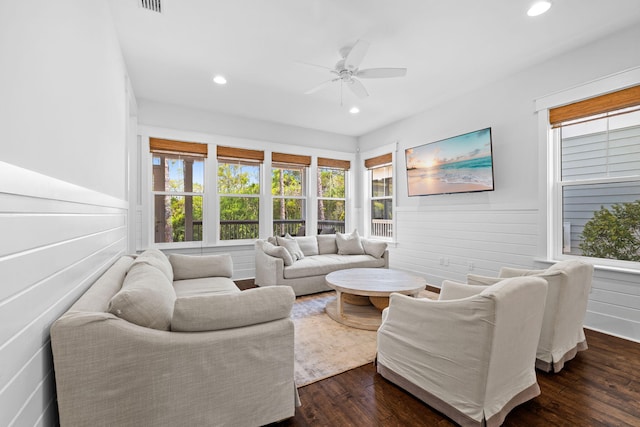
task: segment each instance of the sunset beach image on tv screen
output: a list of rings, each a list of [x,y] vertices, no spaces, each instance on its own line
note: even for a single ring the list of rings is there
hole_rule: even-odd
[[[465,192],[488,191],[494,190],[493,173],[491,127],[411,148],[405,150],[406,160],[408,196],[414,196]]]

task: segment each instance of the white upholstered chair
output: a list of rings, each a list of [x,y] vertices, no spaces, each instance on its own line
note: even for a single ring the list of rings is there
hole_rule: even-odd
[[[535,397],[540,393],[534,367],[537,343],[541,328],[547,284],[543,279],[532,277],[519,277],[505,280],[485,288],[445,281],[438,300],[414,298],[398,294],[391,294],[389,307],[383,312],[383,320],[378,332],[377,370],[385,378],[401,387],[463,426],[493,426],[502,424],[506,416],[514,407]]]
[[[502,267],[498,278],[491,278],[470,274],[466,277],[469,284],[488,285],[505,278],[521,276],[532,276],[544,278],[549,284],[544,319],[536,356],[536,368],[546,372],[559,372],[566,362],[574,358],[578,351],[587,350],[587,344],[583,326],[593,274],[593,265],[576,260],[560,261],[546,270],[527,270]]]

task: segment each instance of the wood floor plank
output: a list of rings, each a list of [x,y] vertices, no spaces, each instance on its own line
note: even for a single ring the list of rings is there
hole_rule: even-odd
[[[542,395],[517,407],[510,412],[503,425],[507,427],[591,426],[640,426],[640,344],[591,330],[585,330],[589,349],[580,353],[572,360],[568,362],[559,374],[536,372]],[[456,426],[451,420],[377,374],[375,364],[371,363],[298,389],[302,405],[292,418],[270,425],[270,427],[332,427],[336,426],[369,427],[375,426],[394,427],[443,427]],[[242,290],[255,287],[250,280],[238,283]]]
[[[580,353],[558,374],[536,373],[541,390],[540,396],[515,408],[507,417],[503,425],[508,427],[587,426],[640,426],[640,344],[593,331],[586,330],[589,350]],[[297,409],[295,417],[272,425],[276,427],[337,426],[369,427],[374,426],[416,426],[455,426],[453,422],[403,390],[376,374],[375,366],[371,363],[344,373],[306,386],[299,389],[302,406]]]

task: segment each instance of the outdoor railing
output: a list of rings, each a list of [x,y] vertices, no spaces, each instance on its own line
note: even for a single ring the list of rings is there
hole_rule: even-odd
[[[393,233],[392,226],[392,220],[388,219],[372,219],[371,224],[371,236],[384,237],[391,238]]]
[[[220,223],[220,240],[231,240],[254,239],[259,237],[259,222],[254,220],[222,220]],[[296,219],[294,220],[273,220],[273,236],[283,236],[288,233],[293,236],[298,235],[305,235],[305,226],[306,222],[303,220]],[[345,226],[344,221],[323,220],[318,222],[318,228],[317,233],[320,234],[324,229],[325,232],[345,232]],[[202,221],[193,221],[193,241],[202,241],[203,231]]]

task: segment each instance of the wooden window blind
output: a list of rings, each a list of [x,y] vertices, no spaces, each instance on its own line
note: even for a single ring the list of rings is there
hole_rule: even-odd
[[[207,157],[208,153],[208,145],[206,144],[180,141],[154,138],[149,139],[150,152],[158,152],[182,154],[186,154],[196,156]]]
[[[392,163],[392,153],[388,153],[379,156],[364,160],[365,167],[369,169],[378,166]]]
[[[350,161],[346,160],[339,160],[335,159],[323,158],[319,157],[317,160],[319,167],[328,167],[332,168],[350,170]]]
[[[217,159],[230,159],[245,160],[264,161],[264,151],[221,146],[217,146]]]
[[[283,153],[278,153],[274,152],[272,155],[272,162],[279,163],[283,163],[297,165],[309,166],[311,163],[311,156],[298,155]]]
[[[549,119],[550,123],[553,128],[561,127],[564,122],[576,120],[595,115],[602,114],[621,109],[636,106],[640,106],[640,85],[603,95],[550,109],[549,114]]]

